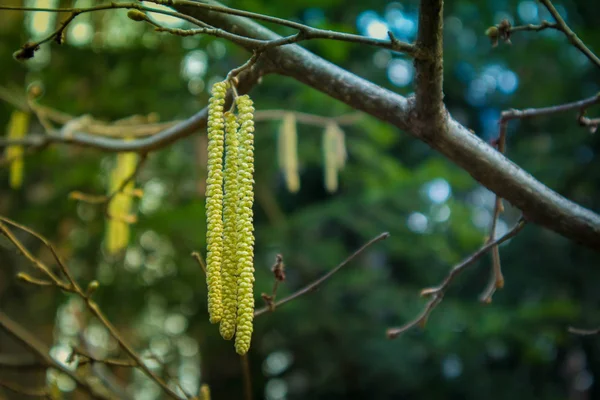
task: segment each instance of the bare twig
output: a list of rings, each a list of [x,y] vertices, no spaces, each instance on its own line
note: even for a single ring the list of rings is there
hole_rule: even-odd
[[[600,334],[600,328],[590,329],[582,329],[573,327],[569,327],[568,330],[569,332],[574,334],[586,336],[587,335],[595,335]]]
[[[314,28],[306,25],[278,18],[222,6],[221,5],[178,0],[150,0],[154,3],[169,6],[188,6],[200,8],[219,13],[235,15],[269,22],[299,30],[298,34],[269,41],[262,41],[246,37],[215,28],[204,22],[182,13],[168,10],[160,10],[133,3],[119,3],[115,2],[86,8],[48,8],[0,6],[0,10],[20,10],[70,13],[69,17],[53,32],[45,38],[35,43],[26,43],[17,56],[21,58],[30,58],[40,45],[60,37],[67,25],[82,13],[114,9],[131,9],[141,11],[159,13],[183,19],[201,28],[190,30],[174,29],[157,26],[158,30],[164,31],[183,36],[199,34],[206,34],[225,39],[252,49],[261,50],[298,42],[306,40],[323,39],[363,44],[406,53],[410,55],[414,54],[416,48],[411,44],[396,40],[381,40],[358,35]],[[142,17],[138,20],[150,21]]]
[[[319,286],[336,273],[342,268],[353,260],[359,255],[372,245],[382,240],[386,239],[391,235],[387,232],[384,232],[369,241],[342,262],[337,266],[318,279],[290,295],[278,301],[274,304],[274,308],[280,307],[284,304],[312,291],[316,290]],[[257,317],[270,311],[270,307],[264,307],[255,311],[254,316]]]
[[[54,360],[49,354],[49,349],[40,341],[32,335],[24,328],[0,310],[0,329],[4,330],[8,334],[34,353],[43,363],[67,375],[76,382],[79,387],[90,395],[93,399],[107,399],[104,395],[99,393],[84,380],[70,370]]]
[[[492,297],[496,290],[502,288],[504,285],[504,278],[501,269],[501,263],[498,244],[491,248],[492,258],[492,273],[488,284],[480,298],[482,302],[491,303]],[[501,197],[496,196],[490,231],[488,241],[488,243],[494,240],[496,235],[497,221],[498,223],[499,216],[504,210]]]
[[[27,355],[10,355],[4,354],[0,356],[0,369],[28,370],[36,370],[48,368],[48,364],[44,363],[44,362]]]
[[[277,254],[275,263],[272,267],[271,270],[274,276],[274,282],[272,291],[270,296],[265,293],[262,293],[261,296],[265,302],[270,312],[274,311],[275,307],[275,302],[278,288],[280,283],[285,281],[286,277],[282,254]]]
[[[192,252],[191,255],[197,262],[200,266],[206,276],[207,272],[206,265],[200,252]]]
[[[0,387],[21,395],[32,397],[41,397],[49,399],[51,398],[49,392],[45,389],[33,389],[29,387],[25,387],[19,386],[15,384],[3,381],[0,380]]]
[[[538,25],[530,24],[515,26],[510,27],[509,31],[512,33],[516,32],[527,31],[533,31],[538,32],[547,29],[553,29],[560,30],[557,24],[548,22],[544,20]]]
[[[442,284],[436,287],[423,289],[420,296],[431,297],[421,314],[416,318],[410,322],[400,327],[387,329],[387,334],[388,338],[392,339],[397,337],[408,330],[417,325],[424,326],[430,314],[433,310],[441,301],[446,291],[453,280],[468,267],[481,258],[485,254],[493,248],[515,236],[525,227],[525,221],[522,217],[512,229],[499,239],[493,240],[487,243],[474,253],[452,268]]]
[[[119,344],[124,351],[147,376],[161,387],[164,392],[174,399],[180,399],[179,395],[169,387],[163,379],[147,367],[141,358],[125,340],[111,322],[107,319],[98,306],[91,298],[86,291],[83,290],[74,278],[70,270],[62,260],[51,243],[40,234],[22,225],[8,219],[4,217],[0,217],[0,229],[15,245],[20,252],[24,255],[43,272],[50,277],[56,279],[55,285],[63,290],[78,295],[84,302],[91,313],[104,325],[111,335]],[[62,273],[67,278],[67,283],[61,281],[44,265],[32,255],[12,233],[4,224],[9,224],[25,231],[38,239],[49,249]]]
[[[309,125],[324,127],[333,121],[339,125],[350,125],[354,124],[364,117],[362,113],[355,113],[344,115],[337,117],[328,117],[288,110],[280,110],[274,109],[272,110],[257,110],[255,113],[255,121],[274,120],[282,119],[285,114],[294,114],[297,122]]]
[[[595,65],[600,68],[600,58],[593,53],[573,31],[569,27],[553,5],[550,0],[539,0],[545,6],[556,21],[560,30],[565,34],[573,46],[579,50]]]

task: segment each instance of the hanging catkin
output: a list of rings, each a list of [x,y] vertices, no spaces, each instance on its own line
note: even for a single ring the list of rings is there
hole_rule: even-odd
[[[253,259],[254,251],[253,213],[252,208],[254,195],[253,191],[254,155],[254,109],[252,101],[248,95],[237,97],[236,102],[239,114],[238,119],[240,124],[239,135],[240,144],[239,149],[240,162],[238,175],[239,199],[237,206],[237,221],[236,228],[238,236],[237,251],[237,260],[238,264],[237,273],[237,304],[237,324],[235,342],[236,352],[241,355],[246,354],[249,348],[253,329],[254,299],[253,295],[254,273]]]
[[[7,159],[11,160],[9,177],[10,188],[17,189],[22,185],[24,165],[23,156],[23,146],[8,146],[5,154]],[[29,114],[23,112],[18,110],[12,112],[8,126],[7,139],[20,139],[25,135],[28,127],[29,118]]]
[[[225,157],[223,214],[224,228],[223,241],[224,245],[222,270],[222,286],[223,314],[220,324],[220,332],[223,338],[227,340],[232,339],[235,331],[237,312],[237,251],[238,237],[236,233],[237,213],[237,204],[239,199],[238,182],[239,151],[238,122],[235,114],[228,111],[225,115],[225,129],[226,133],[225,140],[226,153]]]
[[[212,95],[209,101],[208,112],[208,172],[206,190],[207,245],[207,271],[208,303],[209,315],[211,323],[216,323],[221,320],[223,311],[222,296],[221,267],[223,259],[223,222],[222,218],[223,206],[223,170],[224,134],[224,108],[225,97],[229,84],[225,81],[216,83],[212,86]]]
[[[297,131],[295,114],[291,113],[285,113],[283,117],[278,137],[278,159],[280,168],[283,172],[288,190],[292,193],[296,193],[300,188],[300,184],[298,166]]]
[[[326,127],[323,137],[323,143],[322,147],[324,158],[324,184],[327,191],[331,193],[336,191],[338,187],[338,169],[339,161],[338,148],[338,133],[339,129],[335,123],[329,122]]]
[[[132,194],[134,190],[134,180],[130,179],[128,183],[123,187],[121,191],[115,194],[108,207],[108,214],[110,217],[107,223],[106,249],[109,254],[115,254],[126,248],[129,242],[130,229],[128,220],[132,218],[130,216],[132,201]],[[116,158],[116,162],[115,166],[111,172],[109,186],[109,195],[120,189],[124,181],[130,178],[135,170],[138,157],[136,153],[130,152],[125,153],[119,153]]]

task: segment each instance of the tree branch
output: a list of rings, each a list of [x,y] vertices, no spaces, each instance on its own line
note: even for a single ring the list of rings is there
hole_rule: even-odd
[[[449,286],[456,277],[468,267],[478,260],[489,251],[494,249],[501,244],[518,234],[525,227],[525,220],[520,219],[512,229],[499,239],[489,241],[477,251],[452,268],[442,284],[436,287],[423,289],[420,296],[426,296],[430,298],[423,311],[414,319],[408,323],[400,327],[387,329],[387,338],[393,339],[410,329],[418,325],[424,327],[430,314],[442,300]]]
[[[553,5],[550,0],[539,0],[545,6],[556,21],[560,30],[565,34],[573,46],[580,50],[593,64],[600,68],[600,58],[593,53],[581,40],[569,27]]]
[[[24,328],[0,310],[0,328],[33,352],[43,363],[65,374],[75,381],[79,387],[90,395],[93,399],[106,399],[106,397],[95,390],[85,381],[70,370],[50,357],[49,350],[45,345],[32,335]]]
[[[416,71],[415,82],[416,103],[415,108],[422,136],[434,136],[442,133],[445,128],[445,117],[443,99],[443,0],[420,0],[417,45],[418,50],[421,57],[417,57],[414,62]]]
[[[337,266],[318,279],[290,295],[276,302],[271,306],[264,307],[255,311],[254,317],[256,317],[266,313],[272,311],[286,303],[315,290],[328,279],[372,245],[382,240],[386,239],[391,235],[387,232],[384,232],[369,241],[342,262]]]
[[[413,97],[406,98],[374,84],[330,63],[298,46],[291,45],[267,50],[264,57],[270,60],[276,73],[289,76],[353,107],[401,129],[426,143],[465,170],[480,183],[521,210],[529,221],[543,226],[579,243],[598,251],[600,247],[600,216],[566,199],[541,183],[449,116],[444,119],[444,129],[432,137],[424,133],[415,117],[415,102]],[[179,7],[180,11],[191,15],[226,30],[232,30],[241,35],[264,39],[278,38],[276,34],[260,25],[244,18],[212,12],[193,7]]]

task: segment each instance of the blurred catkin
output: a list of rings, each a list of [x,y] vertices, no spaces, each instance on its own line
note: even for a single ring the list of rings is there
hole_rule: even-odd
[[[278,161],[280,168],[284,174],[288,191],[295,194],[300,188],[300,184],[298,166],[297,132],[295,113],[285,113],[283,117],[278,137]]]
[[[131,211],[132,199],[132,194],[134,187],[134,179],[130,179],[128,183],[112,198],[108,207],[108,212],[109,218],[107,224],[106,250],[110,254],[115,254],[126,248],[129,242],[130,230],[127,220]],[[116,158],[116,162],[115,166],[111,172],[109,186],[109,195],[116,192],[122,185],[124,181],[130,178],[135,171],[138,157],[136,153],[129,152],[127,153],[119,153]]]
[[[23,155],[23,146],[8,146],[5,155],[7,159],[11,160],[9,177],[10,188],[17,189],[21,187],[23,179],[24,164]],[[28,128],[29,118],[29,114],[23,112],[18,110],[12,112],[7,131],[7,139],[20,139],[25,135]]]
[[[328,192],[335,192],[338,188],[338,178],[339,172],[345,165],[347,156],[345,144],[345,134],[335,122],[329,122],[326,126],[323,138],[324,170],[324,178],[325,186]]]

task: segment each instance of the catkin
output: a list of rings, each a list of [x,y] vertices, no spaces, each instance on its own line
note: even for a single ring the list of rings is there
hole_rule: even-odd
[[[238,238],[236,234],[237,211],[236,207],[239,199],[238,183],[239,145],[238,129],[239,125],[235,114],[228,111],[225,115],[225,127],[226,133],[225,140],[226,152],[225,159],[223,216],[224,228],[223,239],[224,247],[223,251],[222,278],[223,315],[220,324],[220,332],[223,338],[227,340],[232,339],[235,332],[237,311],[237,248]]]
[[[11,160],[9,176],[10,184],[10,188],[17,189],[22,185],[24,165],[23,156],[23,146],[8,146],[5,154],[7,159]],[[12,112],[8,127],[7,135],[8,139],[19,139],[23,137],[27,131],[29,119],[29,114],[23,112],[18,110]]]
[[[300,188],[300,184],[298,166],[296,116],[292,113],[285,113],[282,122],[278,137],[278,159],[280,168],[284,174],[288,191],[295,194]]]
[[[132,194],[134,187],[134,180],[131,179],[120,192],[115,194],[110,203],[108,209],[109,218],[107,231],[106,246],[108,254],[115,254],[126,248],[129,242],[130,230],[127,220],[131,210],[132,200]],[[115,166],[111,173],[109,187],[109,195],[120,189],[125,180],[130,178],[135,171],[138,155],[132,152],[118,153]]]
[[[254,299],[253,295],[254,273],[253,259],[254,251],[253,213],[252,208],[253,202],[254,144],[254,124],[253,117],[254,109],[252,101],[248,95],[237,97],[236,101],[239,114],[238,119],[240,124],[239,137],[240,141],[239,152],[240,162],[238,176],[239,200],[237,204],[237,221],[236,228],[238,236],[237,253],[238,266],[237,271],[238,275],[237,282],[237,328],[235,342],[236,352],[241,355],[246,354],[249,348],[253,329]]]
[[[208,303],[209,315],[211,323],[216,323],[221,320],[223,311],[222,297],[221,268],[223,253],[223,168],[224,136],[224,106],[228,83],[226,81],[215,83],[212,88],[212,95],[209,101],[208,112],[208,172],[206,190],[207,248],[207,271]]]
[[[338,164],[338,158],[336,153],[337,141],[335,129],[335,124],[330,122],[326,126],[325,132],[323,136],[323,145],[322,145],[324,157],[324,184],[327,191],[331,193],[336,191],[338,186],[338,172],[337,168]]]

